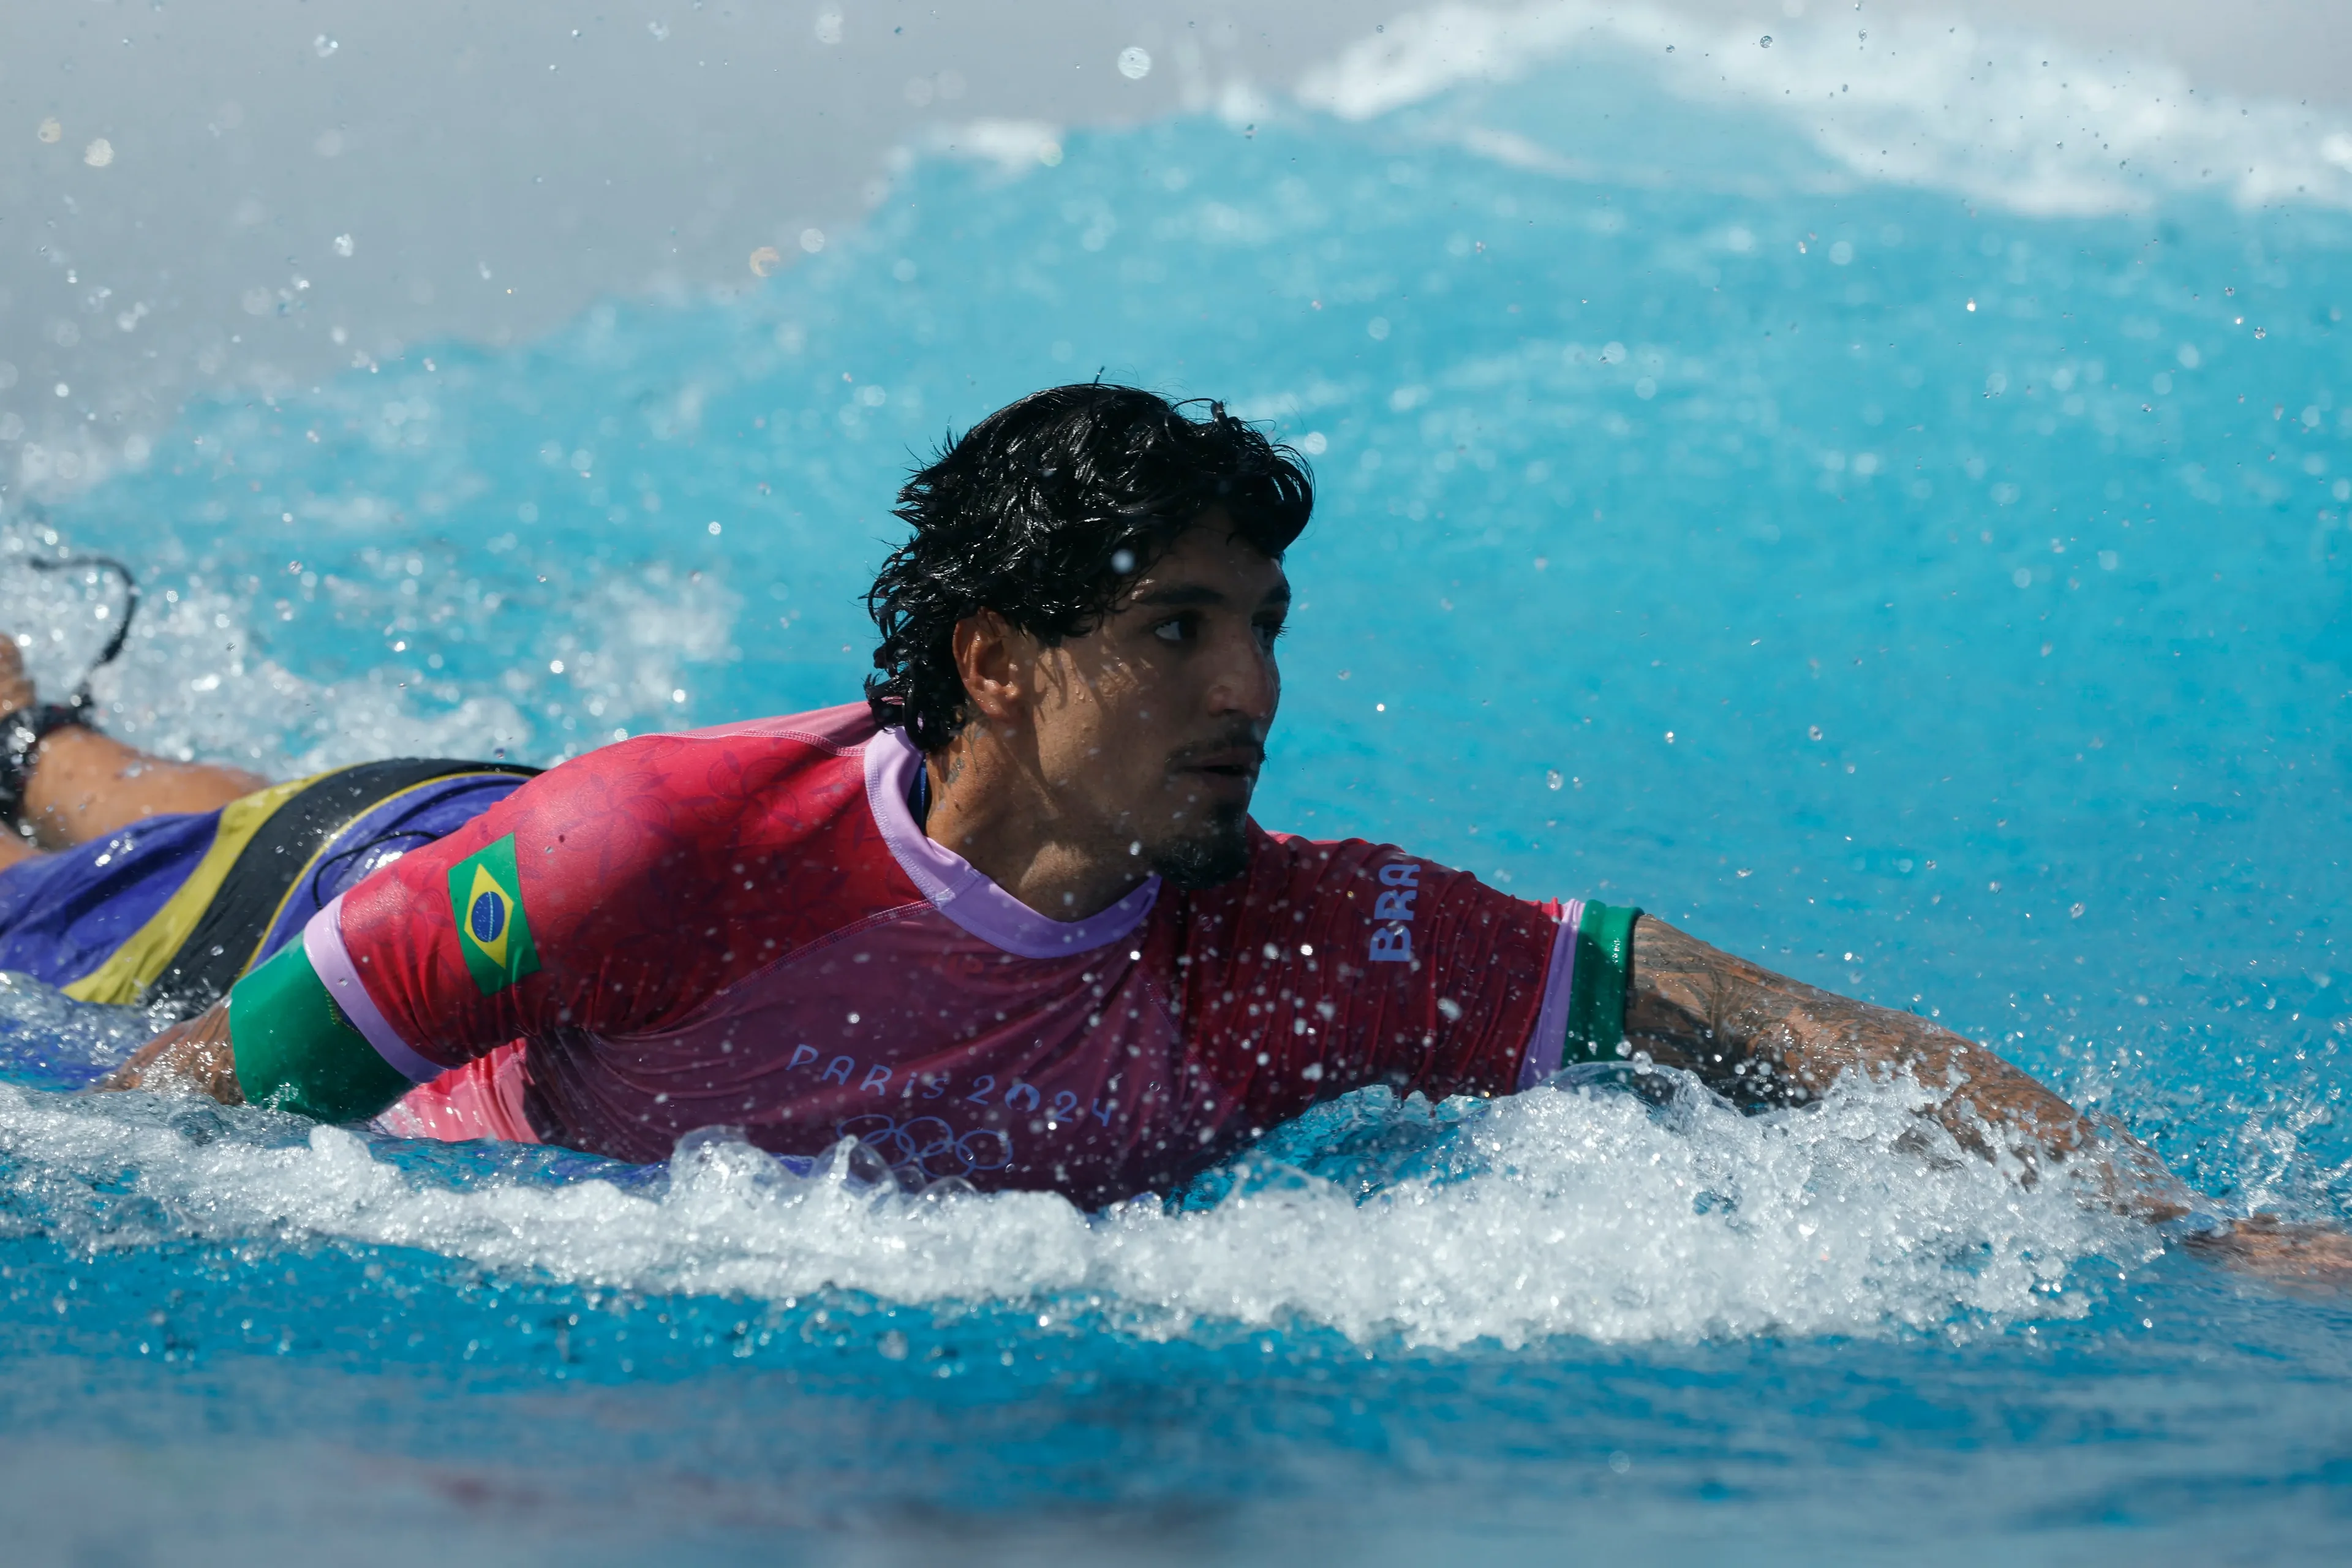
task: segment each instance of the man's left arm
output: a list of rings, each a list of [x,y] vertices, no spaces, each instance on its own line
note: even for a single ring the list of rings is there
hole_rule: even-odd
[[[1906,1073],[1935,1099],[1928,1111],[1964,1146],[1982,1155],[2007,1154],[2020,1162],[2028,1183],[2070,1164],[2084,1173],[2096,1196],[2123,1213],[2156,1223],[2187,1215],[2193,1195],[2148,1148],[2112,1123],[2095,1124],[2043,1085],[1984,1046],[1916,1016],[1842,997],[1738,960],[1644,914],[1635,923],[1625,985],[1624,1048],[1661,1065],[1684,1068],[1743,1105],[1798,1102],[1819,1096],[1845,1073]],[[2261,1214],[2183,1237],[2186,1245],[2233,1266],[2291,1284],[2352,1289],[2352,1236],[2333,1226],[2290,1222]]]
[[[1721,952],[1646,914],[1634,924],[1624,1024],[1627,1048],[1658,1064],[1688,1070],[1719,1092],[1745,1106],[1799,1102],[1822,1095],[1844,1074],[1906,1074],[1934,1099],[1927,1111],[1963,1146],[1982,1156],[2014,1158],[2030,1184],[2067,1164],[2084,1172],[2103,1195],[2134,1214],[2158,1220],[2186,1213],[2185,1192],[2149,1150],[2116,1127],[2097,1127],[2054,1092],[1987,1047],[1915,1015],[1853,1000],[1799,982]]]

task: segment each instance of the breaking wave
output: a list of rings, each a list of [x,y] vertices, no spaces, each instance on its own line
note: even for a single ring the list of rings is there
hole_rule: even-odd
[[[1696,22],[1659,7],[1549,0],[1511,10],[1451,4],[1409,14],[1305,76],[1297,88],[1301,102],[1352,121],[1380,118],[1460,89],[1558,78],[1578,63],[1633,64],[1685,102],[1763,111],[1782,119],[1840,170],[1864,179],[1952,191],[1981,203],[2040,216],[2139,211],[2181,193],[2216,193],[2242,206],[2301,203],[2352,210],[2352,122],[2295,104],[2237,100],[2197,89],[2176,66],[2113,53],[2094,57],[2023,34],[1914,17],[1882,19],[1847,12],[1759,27]],[[1452,125],[1462,144],[1534,166],[1571,167],[1581,140],[1525,139],[1475,123],[1475,109]]]

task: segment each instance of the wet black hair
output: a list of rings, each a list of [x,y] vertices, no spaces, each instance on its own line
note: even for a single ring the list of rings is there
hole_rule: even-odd
[[[1212,508],[1223,508],[1239,540],[1277,561],[1306,527],[1313,506],[1313,480],[1302,458],[1215,403],[1177,405],[1137,388],[1097,383],[1052,388],[1030,395],[992,414],[910,475],[893,510],[914,532],[887,559],[866,597],[881,637],[865,690],[879,723],[902,727],[925,753],[943,748],[969,721],[969,700],[953,662],[950,636],[957,622],[986,609],[1049,646],[1091,632],[1134,579]]]

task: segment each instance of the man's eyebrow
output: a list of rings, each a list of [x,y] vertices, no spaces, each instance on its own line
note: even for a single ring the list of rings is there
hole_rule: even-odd
[[[1204,584],[1178,584],[1139,594],[1129,601],[1130,605],[1150,607],[1185,607],[1223,605],[1227,598],[1221,591]]]
[[[1206,584],[1179,583],[1138,594],[1127,602],[1131,605],[1150,608],[1214,606],[1228,603],[1227,596],[1221,590]],[[1261,600],[1261,605],[1286,606],[1294,596],[1287,580],[1276,584]]]

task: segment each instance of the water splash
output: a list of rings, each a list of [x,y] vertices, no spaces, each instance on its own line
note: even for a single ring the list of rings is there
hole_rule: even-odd
[[[1400,1104],[1385,1089],[1354,1095],[1307,1119],[1230,1173],[1221,1196],[1187,1203],[1131,1202],[1091,1216],[1050,1194],[974,1194],[959,1184],[907,1194],[857,1145],[845,1143],[804,1177],[723,1132],[690,1137],[665,1172],[579,1161],[552,1179],[547,1152],[514,1150],[499,1158],[376,1139],[257,1110],[142,1095],[71,1099],[0,1084],[0,1155],[16,1199],[15,1222],[94,1252],[194,1240],[299,1247],[324,1239],[425,1251],[584,1288],[783,1301],[832,1289],[929,1309],[1083,1300],[1097,1320],[1147,1339],[1296,1321],[1335,1329],[1360,1343],[1520,1345],[1564,1334],[1607,1342],[1891,1332],[2080,1317],[2096,1298],[2074,1276],[2085,1258],[2153,1256],[2147,1232],[2096,1215],[2066,1191],[2024,1192],[1988,1164],[1924,1143],[1906,1095],[1856,1084],[1806,1112],[1749,1119],[1687,1085],[1662,1110],[1617,1087],[1547,1089],[1496,1103]]]

